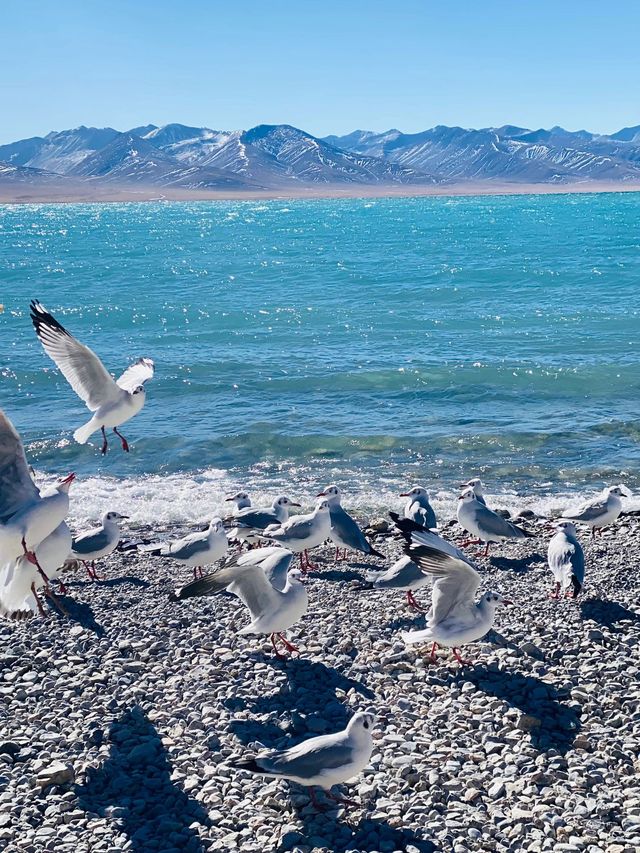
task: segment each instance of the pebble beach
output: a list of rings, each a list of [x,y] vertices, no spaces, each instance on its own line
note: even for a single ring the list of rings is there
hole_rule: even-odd
[[[431,666],[426,648],[404,646],[399,632],[424,626],[424,616],[407,609],[403,592],[371,591],[363,581],[367,568],[385,568],[402,553],[400,541],[390,532],[375,533],[375,544],[390,560],[358,559],[336,564],[329,546],[313,553],[319,568],[308,575],[309,612],[287,635],[301,650],[285,662],[273,658],[267,638],[236,636],[248,617],[240,602],[228,594],[176,603],[169,596],[190,574],[168,562],[129,549],[111,556],[99,570],[105,579],[94,584],[81,569],[68,575],[68,593],[59,597],[69,615],[60,615],[50,604],[47,619],[0,623],[0,694],[0,848],[10,851],[72,853],[243,851],[554,851],[596,853],[633,853],[640,849],[640,607],[639,603],[640,525],[636,516],[624,515],[595,541],[582,534],[587,563],[585,588],[577,600],[549,600],[552,578],[545,561],[549,532],[542,519],[529,523],[539,538],[500,547],[487,559],[478,557],[483,590],[491,588],[512,599],[484,640],[463,649],[472,664],[461,668],[445,649]],[[367,770],[343,790],[362,807],[314,810],[305,791],[294,784],[253,776],[234,767],[234,762],[263,748],[279,748],[344,726],[354,711],[370,709],[377,715],[374,752]],[[460,542],[463,531],[453,522],[443,525],[444,537]],[[428,607],[428,588],[416,596]],[[127,535],[145,536],[142,528]]]

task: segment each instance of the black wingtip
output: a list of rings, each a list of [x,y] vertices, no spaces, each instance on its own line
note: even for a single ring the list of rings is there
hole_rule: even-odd
[[[264,773],[264,771],[257,763],[255,758],[247,758],[234,762],[232,766],[237,769],[245,770],[249,772],[256,773]]]
[[[30,303],[30,316],[36,332],[39,337],[42,328],[52,329],[64,335],[70,336],[68,332],[42,305],[38,300],[32,299]]]
[[[388,513],[395,525],[409,543],[411,541],[410,532],[430,532],[429,530],[411,519],[401,518],[398,513],[392,511]]]

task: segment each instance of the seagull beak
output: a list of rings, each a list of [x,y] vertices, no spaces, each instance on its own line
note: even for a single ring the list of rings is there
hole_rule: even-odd
[[[317,497],[326,496],[326,492],[322,491],[315,496]]]
[[[458,498],[459,500],[464,498],[466,496],[464,495],[459,495]]]
[[[62,484],[72,483],[75,480],[76,476],[74,472],[71,472],[63,479],[61,481]]]
[[[409,493],[400,493],[399,496],[404,497],[408,497],[409,495]]]
[[[302,505],[300,503],[292,502],[291,501],[290,505],[296,507],[301,507]]]
[[[505,599],[503,597],[502,602],[503,604],[508,605],[513,605],[513,603],[511,600]]]
[[[127,520],[131,518],[127,515],[122,515],[122,513],[119,517],[121,518],[119,519],[125,519]]]

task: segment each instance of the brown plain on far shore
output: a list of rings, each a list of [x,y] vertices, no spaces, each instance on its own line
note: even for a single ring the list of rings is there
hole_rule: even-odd
[[[47,187],[12,186],[0,187],[0,204],[141,202],[227,200],[248,200],[333,199],[458,196],[541,194],[610,193],[640,191],[640,183],[604,182],[592,182],[561,184],[526,184],[488,181],[484,182],[433,185],[425,186],[387,185],[366,186],[304,185],[293,187],[246,191],[120,186],[84,186],[76,184],[72,187],[51,185]]]

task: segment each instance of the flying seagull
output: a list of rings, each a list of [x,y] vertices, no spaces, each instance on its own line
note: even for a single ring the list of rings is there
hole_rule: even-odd
[[[346,728],[334,734],[312,737],[289,749],[261,753],[254,757],[235,763],[236,767],[256,774],[293,781],[308,788],[312,803],[320,809],[313,786],[322,787],[327,797],[338,803],[349,806],[358,806],[357,802],[331,794],[331,787],[348,781],[359,775],[369,763],[373,749],[372,731],[375,720],[374,714],[359,711],[350,720]]]
[[[239,598],[248,609],[251,617],[251,622],[240,630],[238,634],[269,634],[276,656],[282,658],[275,641],[280,640],[288,651],[298,651],[297,647],[286,639],[283,633],[297,623],[307,611],[308,603],[307,590],[300,580],[300,573],[298,569],[289,570],[284,588],[280,591],[272,585],[261,565],[243,562],[241,556],[232,560],[220,569],[200,579],[195,580],[176,590],[171,599],[178,600],[216,594],[226,590]]]
[[[427,627],[422,630],[402,633],[402,639],[409,644],[431,643],[430,661],[435,664],[437,648],[441,646],[451,648],[454,656],[460,664],[469,663],[461,658],[460,647],[480,639],[490,630],[494,622],[497,607],[512,603],[496,592],[487,591],[476,604],[475,597],[480,584],[480,576],[473,564],[463,554],[452,547],[442,550],[435,536],[408,519],[393,519],[407,541],[406,553],[423,571],[433,575],[432,612],[427,621]]]
[[[103,437],[102,454],[107,453],[108,445],[105,429],[112,428],[121,441],[123,450],[129,452],[128,442],[117,428],[133,417],[143,408],[145,400],[145,383],[154,376],[154,362],[147,358],[141,358],[125,370],[116,382],[108,372],[96,354],[71,335],[36,299],[31,304],[31,318],[37,335],[49,357],[54,361],[73,389],[92,413],[92,417],[87,423],[75,430],[73,436],[78,443],[85,444],[93,433],[100,430]]]
[[[584,582],[585,568],[584,552],[577,538],[575,525],[568,521],[561,521],[556,525],[557,531],[550,541],[548,548],[548,564],[554,576],[555,584],[550,597],[555,599],[559,598],[561,593],[570,598],[575,598],[581,590]]]

